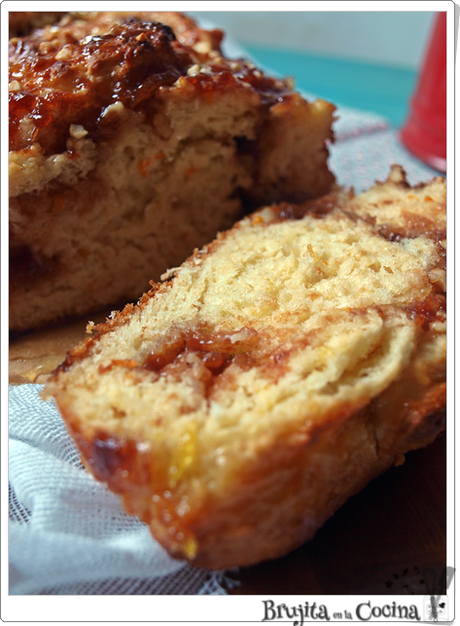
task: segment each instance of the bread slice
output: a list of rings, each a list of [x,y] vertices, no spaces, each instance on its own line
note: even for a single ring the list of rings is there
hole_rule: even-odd
[[[306,102],[293,88],[292,80],[271,79],[245,60],[229,60],[221,54],[222,31],[201,29],[194,21],[179,13],[116,12],[69,14],[59,22],[10,40],[9,86],[10,118],[9,193],[10,269],[10,330],[22,330],[40,326],[64,316],[80,315],[130,299],[137,299],[169,267],[180,264],[198,247],[213,239],[218,231],[229,227],[251,207],[281,200],[303,200],[327,193],[334,179],[327,166],[327,144],[331,140],[334,106],[324,101]]]
[[[129,305],[99,326],[88,328],[92,336],[71,351],[48,384],[45,392],[53,396],[90,472],[121,496],[125,509],[148,523],[152,533],[171,554],[207,568],[242,566],[283,555],[309,538],[341,504],[408,451],[429,444],[444,427],[446,338],[445,287],[445,183],[442,177],[411,189],[401,168],[394,165],[387,181],[358,196],[338,189],[323,198],[298,205],[283,203],[254,212],[200,250],[142,297],[137,306]]]

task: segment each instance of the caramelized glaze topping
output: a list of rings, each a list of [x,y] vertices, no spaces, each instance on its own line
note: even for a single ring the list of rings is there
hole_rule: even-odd
[[[188,21],[164,14],[177,31],[177,37],[170,26],[153,20],[163,14],[140,13],[130,16],[126,14],[95,13],[82,18],[67,18],[57,25],[35,30],[29,36],[10,39],[9,58],[9,72],[10,150],[21,150],[37,142],[45,155],[65,151],[70,124],[80,124],[95,142],[105,137],[103,127],[113,125],[104,117],[110,104],[121,102],[127,108],[142,110],[152,106],[152,99],[160,87],[171,87],[181,77],[196,93],[205,95],[237,84],[258,92],[262,105],[272,104],[292,94],[291,81],[270,78],[243,60],[231,61],[221,56],[219,46],[221,37],[217,31],[204,31],[196,27],[196,36]]]
[[[234,76],[236,79],[252,87],[260,96],[262,104],[270,106],[278,102],[283,102],[288,97],[293,96],[293,84],[291,80],[287,79],[286,80],[276,79],[266,75],[251,64],[241,59],[236,62],[239,67],[235,71]],[[219,68],[215,66],[214,70],[217,72]]]
[[[394,241],[398,242],[404,238],[409,238],[413,239],[421,236],[425,236],[438,241],[442,240],[446,238],[446,230],[437,227],[434,221],[424,216],[412,214],[404,211],[402,215],[404,222],[402,225],[389,224],[384,224],[379,227],[379,234],[390,241]]]
[[[10,132],[10,149],[22,149],[34,141],[40,142],[45,153],[65,149],[65,140],[68,136],[68,128],[71,123],[81,125],[94,136],[103,119],[105,108],[119,101],[126,107],[135,108],[151,96],[160,86],[171,85],[181,76],[185,74],[192,61],[186,50],[178,45],[170,27],[159,23],[143,22],[130,18],[121,25],[116,25],[105,34],[94,36],[89,35],[79,40],[68,30],[61,31],[59,38],[46,42],[39,35],[39,30],[29,37],[10,40],[10,84],[16,80],[21,89],[9,92]]]

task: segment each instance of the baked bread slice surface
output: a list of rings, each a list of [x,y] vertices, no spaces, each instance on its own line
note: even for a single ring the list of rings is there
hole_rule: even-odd
[[[294,90],[292,81],[268,77],[247,61],[226,59],[221,52],[222,31],[201,29],[194,21],[179,13],[131,12],[86,12],[69,14],[59,22],[10,39],[9,66],[9,151],[10,330],[20,331],[45,325],[59,318],[80,315],[139,297],[167,268],[182,263],[194,249],[212,240],[218,231],[229,228],[250,207],[282,200],[303,200],[325,194],[335,179],[327,167],[327,144],[332,139],[333,105],[324,101],[307,102]]]
[[[409,451],[427,444],[444,428],[446,339],[445,298],[445,182],[441,179],[410,189],[401,168],[394,166],[387,181],[358,196],[339,189],[321,199],[300,205],[284,203],[267,207],[248,216],[192,256],[140,299],[91,331],[93,335],[70,352],[45,389],[55,400],[89,470],[121,496],[126,510],[139,516],[172,555],[212,569],[251,564],[282,555],[312,537],[321,524],[350,496]],[[407,237],[402,214],[412,216]]]

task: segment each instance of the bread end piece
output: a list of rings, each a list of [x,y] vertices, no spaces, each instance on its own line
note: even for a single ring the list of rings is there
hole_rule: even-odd
[[[358,196],[341,190],[305,204],[279,203],[255,212],[190,257],[166,282],[154,284],[136,306],[129,305],[93,330],[92,336],[70,353],[46,388],[58,406],[89,470],[120,496],[127,511],[145,521],[158,541],[174,556],[211,570],[248,565],[283,555],[314,536],[315,532],[346,500],[409,451],[428,445],[445,426],[446,358],[445,269],[445,182],[441,179],[410,188],[400,167],[394,166],[388,180]]]

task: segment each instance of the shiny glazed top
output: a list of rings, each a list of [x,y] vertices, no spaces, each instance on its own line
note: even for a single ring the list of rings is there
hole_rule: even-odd
[[[70,124],[81,126],[94,141],[104,138],[109,123],[107,110],[110,105],[120,102],[127,108],[146,111],[151,108],[154,96],[158,89],[172,87],[181,76],[196,92],[205,93],[243,83],[257,92],[265,105],[280,101],[293,90],[290,81],[269,78],[243,60],[231,61],[223,57],[220,51],[222,32],[201,30],[193,20],[176,13],[105,13],[70,14],[57,24],[34,30],[30,35],[9,39],[9,132],[10,150],[23,150],[37,143],[45,155],[65,151]]]

